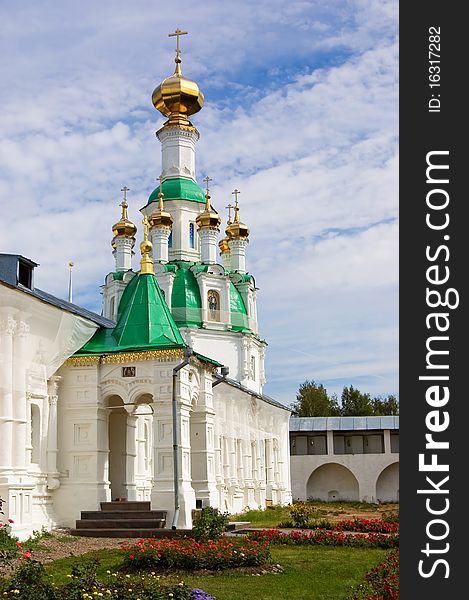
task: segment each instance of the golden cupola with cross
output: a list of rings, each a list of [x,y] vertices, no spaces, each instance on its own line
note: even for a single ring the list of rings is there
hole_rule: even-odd
[[[233,240],[248,240],[249,234],[249,228],[245,224],[240,221],[239,212],[238,194],[240,194],[239,190],[236,189],[232,192],[235,196],[235,204],[233,208],[234,210],[234,215],[233,222],[229,223],[225,231],[228,241]]]
[[[132,268],[131,262],[133,254],[133,248],[135,244],[135,236],[137,229],[134,223],[129,220],[127,209],[128,209],[127,196],[128,189],[125,185],[121,190],[123,193],[123,198],[120,205],[122,209],[121,219],[111,227],[114,235],[111,243],[115,260],[115,268],[116,272],[127,271]]]
[[[176,63],[175,72],[171,76],[164,79],[162,83],[155,88],[152,95],[152,100],[153,104],[158,111],[169,119],[164,126],[169,127],[173,126],[194,129],[188,117],[200,111],[204,103],[204,97],[197,83],[183,76],[181,68],[181,52],[179,44],[179,39],[181,35],[185,35],[188,33],[176,28],[176,31],[168,36],[176,36],[177,40],[175,63]]]

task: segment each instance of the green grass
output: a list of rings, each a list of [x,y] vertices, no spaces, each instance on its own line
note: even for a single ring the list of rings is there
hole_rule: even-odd
[[[361,583],[368,570],[383,560],[388,551],[380,549],[356,549],[344,547],[283,547],[271,547],[273,564],[280,564],[284,569],[283,573],[259,575],[243,574],[234,572],[217,575],[197,576],[188,573],[182,577],[191,587],[198,587],[216,596],[218,600],[347,600],[351,586]],[[117,570],[121,561],[121,553],[117,550],[101,550],[83,555],[97,557],[101,562],[98,573],[104,574],[108,569],[112,572]],[[71,557],[46,565],[47,572],[51,574],[55,583],[66,583],[72,564],[78,559]]]
[[[251,527],[276,527],[281,522],[290,519],[290,515],[287,507],[277,506],[271,507],[264,510],[251,510],[235,515],[230,515],[230,521],[249,521]]]

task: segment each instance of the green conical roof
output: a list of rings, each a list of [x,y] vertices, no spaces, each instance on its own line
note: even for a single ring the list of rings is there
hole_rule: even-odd
[[[201,327],[202,323],[202,305],[199,286],[192,271],[190,269],[193,263],[181,261],[178,261],[176,275],[173,283],[171,300],[172,312],[175,321],[179,326],[188,327]]]
[[[112,329],[100,329],[94,335],[75,355],[103,354],[134,351],[141,351],[157,349],[170,349],[183,348],[185,345],[178,328],[167,306],[154,274],[139,274],[129,282],[123,294],[119,305],[116,326]]]

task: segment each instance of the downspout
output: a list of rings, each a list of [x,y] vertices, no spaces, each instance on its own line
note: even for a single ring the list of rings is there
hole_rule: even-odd
[[[178,438],[177,415],[177,402],[176,391],[177,373],[184,367],[189,364],[193,351],[191,347],[184,347],[184,360],[173,368],[172,377],[172,419],[173,441],[173,449],[174,497],[174,513],[171,530],[176,530],[179,516],[180,507],[179,506],[179,480],[178,457]]]
[[[226,366],[222,366],[221,369],[221,378],[218,379],[213,382],[212,383],[212,388],[226,380],[227,375],[229,374],[229,367]]]

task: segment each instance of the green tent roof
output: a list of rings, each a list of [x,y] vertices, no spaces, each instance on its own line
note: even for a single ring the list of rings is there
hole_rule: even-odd
[[[200,203],[205,203],[206,201],[205,196],[201,188],[192,179],[182,178],[164,179],[163,184],[164,201],[179,199],[194,201]],[[157,202],[160,189],[158,185],[150,195],[148,200],[148,204],[154,201]]]
[[[100,329],[94,335],[75,355],[103,354],[133,351],[142,351],[154,349],[164,349],[181,348],[185,345],[178,328],[172,317],[164,299],[161,291],[153,274],[140,274],[132,279],[127,286],[119,304],[116,326],[112,329]]]
[[[199,286],[192,271],[190,269],[193,263],[179,261],[177,264],[178,268],[174,280],[171,299],[172,313],[174,320],[179,326],[188,327],[202,327],[202,306]]]
[[[249,326],[247,312],[242,296],[232,282],[230,282],[230,307],[232,328],[235,331],[249,332]]]

